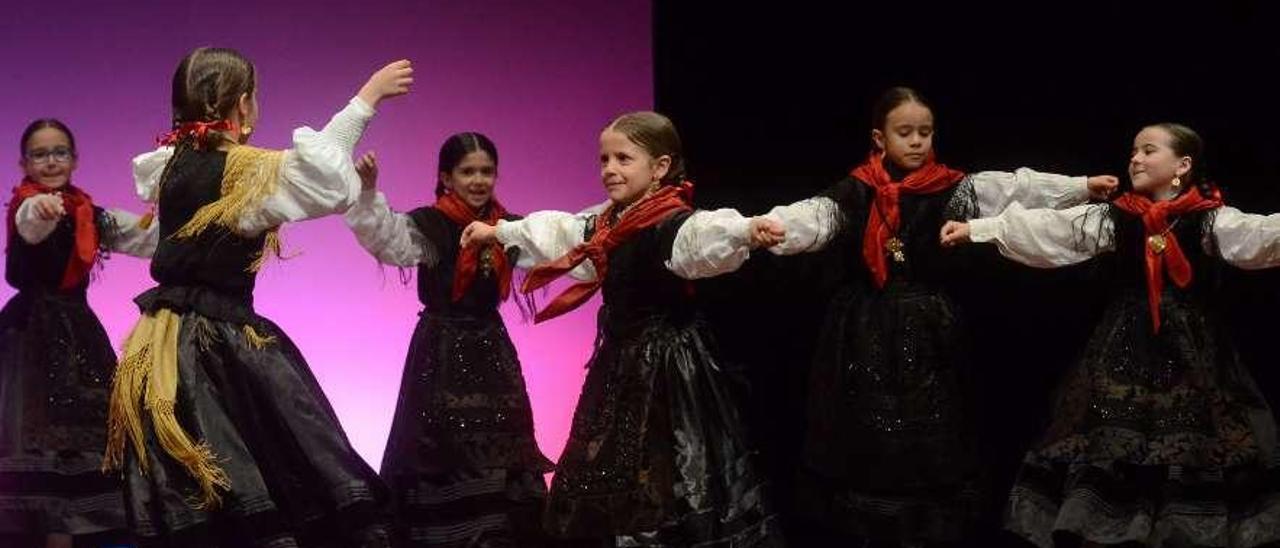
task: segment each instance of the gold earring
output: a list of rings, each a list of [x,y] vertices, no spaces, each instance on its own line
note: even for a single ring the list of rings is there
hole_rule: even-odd
[[[241,133],[244,136],[249,136],[253,131],[253,126],[252,126],[247,125],[242,128]]]
[[[1181,182],[1179,177],[1175,176],[1172,180],[1170,184],[1174,191],[1180,190]]]

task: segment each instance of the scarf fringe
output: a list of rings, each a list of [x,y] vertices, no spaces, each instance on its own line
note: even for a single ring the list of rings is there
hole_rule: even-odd
[[[113,380],[108,427],[108,443],[103,462],[104,472],[123,468],[125,445],[131,444],[140,470],[145,474],[149,472],[143,420],[148,417],[156,439],[164,453],[180,464],[199,485],[199,493],[188,499],[188,504],[197,509],[215,508],[221,504],[220,490],[230,490],[230,479],[217,463],[218,459],[207,443],[193,441],[177,419],[175,408],[178,380],[177,348],[182,318],[166,308],[144,315],[127,338],[122,359]]]
[[[213,225],[234,231],[241,216],[247,211],[259,205],[276,191],[285,153],[281,151],[263,149],[242,145],[231,148],[228,152],[222,180],[221,195],[219,199],[200,208],[190,220],[174,234],[173,238],[189,238],[197,236]],[[281,243],[278,226],[268,230],[263,248],[258,256],[248,268],[249,272],[258,272],[271,254],[280,257]]]
[[[199,484],[199,494],[188,498],[187,503],[195,509],[203,510],[217,508],[221,503],[221,497],[217,490],[229,490],[231,486],[229,477],[217,463],[217,459],[212,450],[206,442],[195,443],[186,433],[178,422],[174,410],[174,400],[157,400],[147,403],[157,440],[167,454],[182,465],[193,479]]]
[[[247,324],[243,326],[242,330],[250,347],[256,350],[260,350],[269,344],[273,344],[277,341],[277,337],[273,335],[268,336],[264,336],[258,333],[254,327]]]

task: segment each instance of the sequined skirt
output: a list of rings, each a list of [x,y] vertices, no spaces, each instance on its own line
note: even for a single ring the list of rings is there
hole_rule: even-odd
[[[531,410],[517,354],[498,314],[481,318],[433,316],[424,312],[412,339],[402,379],[399,398],[380,473],[390,486],[396,505],[396,521],[399,534],[414,546],[539,546],[542,541],[540,515],[546,492],[543,475],[555,467],[537,447]]]
[[[1109,305],[1080,360],[1061,383],[1048,433],[1027,456],[1012,492],[1006,518],[1006,527],[1042,547],[1087,540],[1107,544],[1127,542],[1150,546],[1204,546],[1251,547],[1280,541],[1280,470],[1277,466],[1275,422],[1269,408],[1224,334],[1197,305],[1168,293],[1161,307],[1161,330],[1153,332],[1145,292],[1133,291],[1118,298]]]
[[[107,393],[116,358],[104,329],[82,294],[71,295],[25,292],[14,297],[0,313],[0,532],[38,531],[79,535],[125,528],[125,515],[119,480],[99,472],[105,439]]]
[[[563,538],[617,538],[618,546],[737,548],[781,545],[777,520],[765,499],[765,487],[745,432],[732,378],[719,367],[705,329],[696,323],[672,323],[663,318],[654,318],[615,332],[605,332],[595,353],[574,416],[571,433],[552,484],[545,522],[550,533]]]
[[[984,483],[977,456],[971,412],[966,399],[967,358],[959,322],[951,300],[939,290],[892,280],[882,292],[857,286],[844,289],[834,299],[821,332],[811,375],[807,428],[797,500],[802,513],[854,536],[953,542],[967,535],[981,511]]]
[[[231,489],[223,493],[220,507],[198,510],[188,502],[199,489],[186,470],[163,451],[148,424],[144,431],[148,469],[143,473],[131,448],[126,448],[126,499],[131,526],[143,547],[382,547],[390,545],[386,490],[380,479],[352,448],[326,398],[297,348],[276,325],[258,316],[252,323],[258,333],[272,340],[259,348],[248,340],[241,324],[211,318],[193,310],[182,312],[178,343],[177,418],[192,438],[207,443],[230,480]],[[172,306],[179,296],[160,301],[153,292],[138,299],[144,310]]]
[[[413,335],[403,373],[399,397],[382,465],[383,476],[406,473],[436,474],[490,468],[527,470],[533,472],[550,472],[554,466],[541,452],[536,443],[531,409],[518,357],[500,317],[472,318],[437,317],[424,314]]]

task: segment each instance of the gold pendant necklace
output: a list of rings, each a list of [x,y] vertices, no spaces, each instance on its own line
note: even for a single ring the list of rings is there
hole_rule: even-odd
[[[905,249],[904,242],[895,236],[886,241],[886,248],[892,255],[894,261],[900,263],[904,263],[906,259],[904,249]]]
[[[1167,249],[1168,243],[1164,234],[1155,234],[1147,238],[1148,245],[1155,254],[1162,254]]]
[[[1176,219],[1170,226],[1160,233],[1151,235],[1147,237],[1147,244],[1154,253],[1158,255],[1164,253],[1168,247],[1168,236],[1166,236],[1177,224],[1182,219]]]

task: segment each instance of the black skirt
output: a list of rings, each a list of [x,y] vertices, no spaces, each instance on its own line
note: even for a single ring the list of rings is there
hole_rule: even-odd
[[[105,446],[107,398],[116,359],[105,330],[81,293],[71,294],[25,291],[12,298],[0,314],[0,534],[17,532],[41,534],[54,533],[80,535],[125,529],[126,522],[120,480],[101,473],[102,450]]]
[[[809,413],[797,499],[800,512],[848,535],[891,540],[955,542],[969,535],[982,510],[984,482],[977,457],[972,414],[967,398],[968,359],[954,304],[939,288],[893,280],[881,291],[857,285],[844,288],[834,299],[821,332],[811,375]]]
[[[546,526],[553,535],[568,538],[617,538],[618,546],[707,547],[757,547],[781,545],[776,516],[765,504],[763,481],[754,464],[757,455],[750,449],[731,378],[721,369],[704,327],[698,323],[657,317],[603,332],[575,412],[569,440],[559,462],[549,497]]]
[[[389,547],[391,534],[386,523],[386,490],[380,479],[351,446],[325,396],[298,349],[271,321],[225,305],[223,316],[244,316],[258,333],[273,340],[259,349],[249,342],[243,328],[246,322],[215,318],[189,309],[181,313],[178,352],[177,418],[192,438],[208,444],[231,482],[217,509],[199,510],[187,503],[199,489],[184,468],[165,454],[148,423],[144,428],[149,471],[142,473],[131,448],[126,448],[126,496],[131,524],[142,546],[193,547]],[[159,308],[184,309],[171,303],[195,302],[213,295],[197,290],[159,288],[137,299],[145,311]]]
[[[1161,330],[1154,334],[1145,291],[1122,292],[1108,307],[1080,360],[1062,382],[1048,433],[1027,456],[1011,495],[1006,520],[1007,528],[1041,547],[1077,545],[1083,540],[1106,544],[1130,543],[1147,546],[1217,546],[1247,548],[1280,541],[1280,477],[1273,415],[1221,328],[1201,307],[1181,298],[1175,290],[1166,290],[1161,307]]]
[[[533,547],[545,545],[541,514],[546,494],[544,475],[555,467],[537,447],[531,410],[518,357],[500,317],[495,313],[482,318],[437,316],[424,313],[414,333],[401,382],[400,394],[381,470],[395,500],[397,533],[409,546],[456,547]]]

